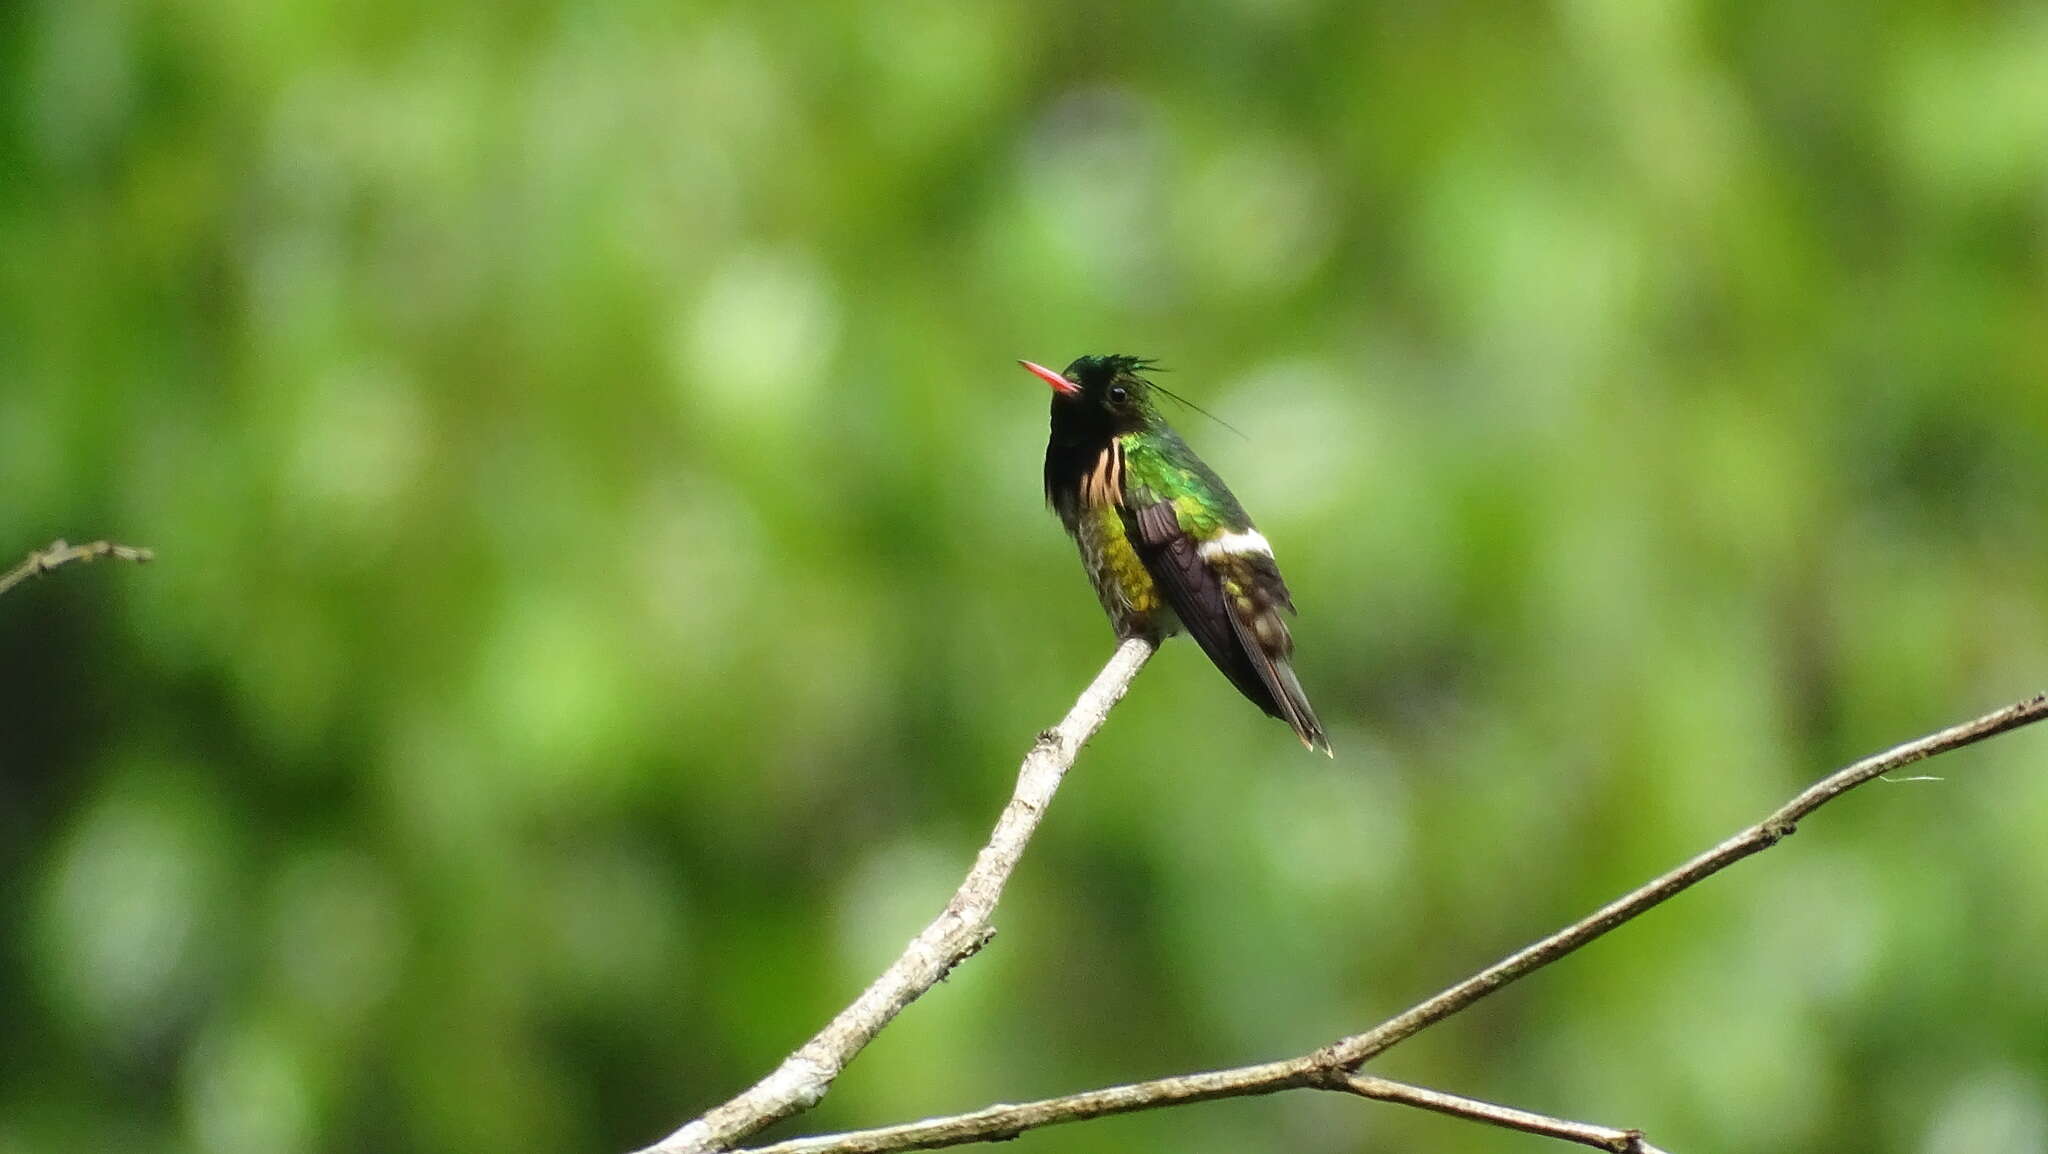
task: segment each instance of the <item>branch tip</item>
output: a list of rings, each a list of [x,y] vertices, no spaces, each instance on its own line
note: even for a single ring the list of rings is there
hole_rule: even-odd
[[[106,557],[143,565],[155,559],[154,550],[144,547],[130,546],[107,540],[101,540],[73,547],[64,538],[58,538],[44,549],[33,551],[20,563],[0,577],[0,595],[31,577],[40,577],[57,568],[74,562],[86,563]]]

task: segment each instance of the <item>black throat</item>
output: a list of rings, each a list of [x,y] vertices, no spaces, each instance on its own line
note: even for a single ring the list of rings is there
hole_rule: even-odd
[[[1045,491],[1048,502],[1065,518],[1071,519],[1078,504],[1079,491],[1084,478],[1094,470],[1115,434],[1115,428],[1100,409],[1080,399],[1069,400],[1055,399],[1044,466]],[[1090,414],[1071,412],[1084,409],[1092,411],[1092,420]]]

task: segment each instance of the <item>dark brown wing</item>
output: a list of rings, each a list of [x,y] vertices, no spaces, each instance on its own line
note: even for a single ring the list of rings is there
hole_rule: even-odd
[[[1182,528],[1170,502],[1156,502],[1124,508],[1124,522],[1134,548],[1191,636],[1240,692],[1269,715],[1287,721],[1308,748],[1330,751],[1324,733],[1291,667],[1292,637],[1279,609],[1293,610],[1290,595],[1271,557],[1260,553],[1220,554],[1204,559],[1198,541]]]
[[[1126,529],[1138,554],[1189,633],[1242,694],[1273,717],[1283,716],[1275,699],[1244,646],[1237,627],[1233,624],[1222,575],[1199,556],[1199,543],[1181,528],[1170,502],[1157,502],[1124,511]]]

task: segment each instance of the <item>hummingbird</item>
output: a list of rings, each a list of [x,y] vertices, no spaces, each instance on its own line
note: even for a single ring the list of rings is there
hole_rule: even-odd
[[[1185,629],[1238,691],[1269,715],[1286,721],[1307,749],[1331,753],[1327,738],[1291,666],[1293,639],[1280,610],[1295,611],[1269,544],[1223,482],[1161,416],[1155,396],[1166,391],[1146,378],[1157,362],[1129,355],[1080,356],[1061,373],[1027,360],[1018,364],[1053,388],[1044,479],[1047,501],[1077,543],[1085,568],[1118,637],[1161,640]]]

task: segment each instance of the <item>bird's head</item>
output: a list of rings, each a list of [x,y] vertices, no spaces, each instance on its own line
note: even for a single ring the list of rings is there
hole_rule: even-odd
[[[1052,421],[1055,435],[1067,434],[1076,439],[1111,435],[1149,426],[1156,418],[1152,395],[1154,386],[1140,374],[1156,367],[1154,362],[1134,356],[1115,354],[1077,357],[1062,373],[1026,360],[1018,364],[1053,388]]]

